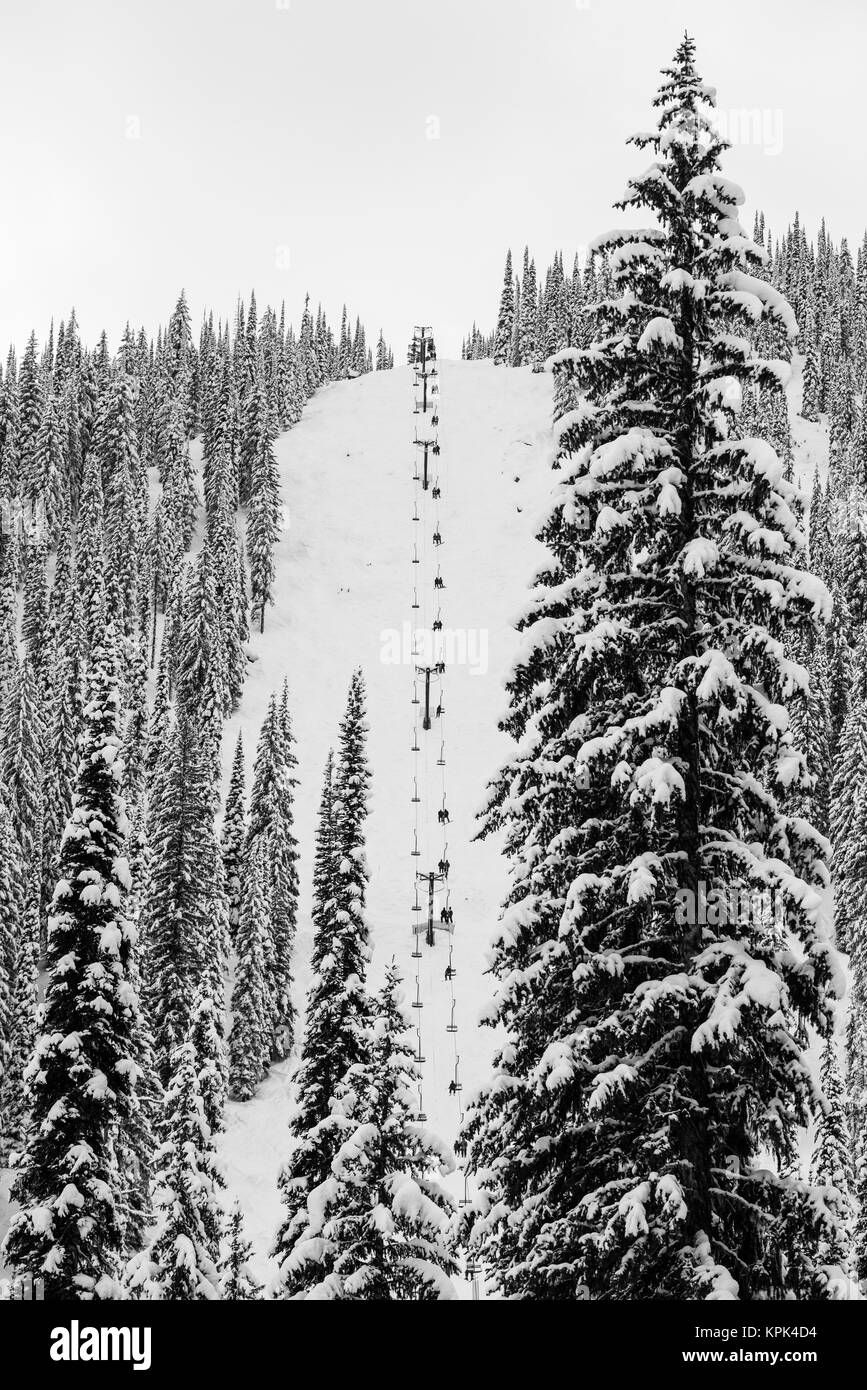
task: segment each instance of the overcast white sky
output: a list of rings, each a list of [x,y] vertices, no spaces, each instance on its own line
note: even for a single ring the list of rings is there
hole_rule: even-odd
[[[555,248],[573,249],[618,221],[610,206],[644,158],[623,140],[648,124],[659,68],[669,60],[685,27],[695,35],[702,75],[717,88],[721,109],[764,112],[758,143],[740,143],[729,155],[727,171],[745,185],[750,212],[762,205],[775,228],[799,209],[811,232],[823,213],[833,233],[858,243],[866,224],[864,113],[867,7],[859,0],[433,0],[0,0],[0,346],[23,342],[33,325],[42,339],[50,319],[75,305],[88,342],[105,326],[114,344],[126,318],[151,328],[166,318],[183,284],[197,325],[204,307],[230,312],[238,291],[287,306],[296,324],[306,288],[336,321],[345,297],[375,335],[381,323],[400,355],[415,320],[434,323],[442,352],[454,354],[474,315],[487,330],[496,312],[505,248],[529,245],[543,266]]]

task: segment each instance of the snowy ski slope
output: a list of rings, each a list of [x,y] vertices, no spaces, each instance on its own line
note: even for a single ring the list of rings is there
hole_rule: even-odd
[[[297,824],[301,855],[302,902],[296,952],[296,997],[302,1011],[309,955],[312,849],[322,770],[329,745],[334,744],[352,669],[361,665],[367,682],[372,793],[368,825],[369,905],[376,981],[385,961],[395,955],[407,983],[407,1004],[415,996],[412,928],[415,866],[438,862],[440,840],[420,841],[421,859],[412,859],[412,661],[404,626],[412,620],[414,428],[412,372],[406,367],[328,386],[311,400],[300,424],[277,440],[277,451],[288,525],[277,551],[276,606],[267,612],[265,634],[252,636],[254,654],[240,711],[227,725],[222,749],[225,790],[238,727],[243,730],[249,780],[258,729],[269,695],[288,677],[298,759]],[[485,952],[508,881],[498,842],[473,843],[475,813],[507,744],[496,725],[505,702],[503,683],[518,642],[510,623],[522,607],[529,578],[545,555],[532,533],[548,492],[552,377],[494,367],[489,363],[440,361],[440,460],[444,628],[453,631],[456,658],[465,633],[468,659],[449,666],[444,683],[451,898],[455,921],[456,1013],[464,1101],[484,1077],[494,1037],[476,1021],[493,983],[484,976]],[[287,1157],[291,1063],[276,1066],[253,1101],[229,1106],[221,1147],[230,1191],[241,1196],[261,1275],[267,1272],[267,1250],[280,1217],[276,1172]],[[447,1092],[454,1073],[454,1038],[445,1031],[450,1009],[442,939],[421,961],[422,1034],[425,1063],[424,1105],[431,1127],[453,1142],[458,1122],[458,1099]],[[440,737],[434,729],[430,757],[437,758]]]

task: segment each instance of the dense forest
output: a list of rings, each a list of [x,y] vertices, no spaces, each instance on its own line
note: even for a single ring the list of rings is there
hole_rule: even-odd
[[[420,1057],[405,1012],[399,960],[374,975],[366,835],[372,777],[365,672],[354,670],[322,778],[312,868],[311,951],[303,1009],[296,989],[299,912],[298,762],[290,684],[271,691],[248,778],[242,739],[227,751],[224,725],[243,699],[254,633],[267,637],[285,509],[274,446],[322,387],[394,368],[393,349],[343,312],[338,333],[306,301],[298,330],[253,296],[225,320],[206,313],[196,341],[183,292],[164,328],[84,345],[74,312],[8,355],[0,388],[0,1163],[11,1171],[12,1214],[2,1259],[17,1274],[43,1280],[46,1298],[448,1300],[481,1270],[490,1295],[527,1299],[844,1299],[867,1277],[867,531],[867,234],[854,256],[821,225],[813,239],[798,218],[775,236],[759,213],[748,236],[692,41],[684,37],[655,97],[656,129],[632,141],[647,164],[617,206],[642,225],[604,234],[566,271],[560,251],[542,275],[525,248],[520,271],[508,252],[494,331],[466,335],[462,359],[551,375],[554,412],[548,508],[537,533],[548,558],[530,582],[502,727],[512,751],[489,785],[478,834],[500,838],[511,878],[483,984],[497,1053],[459,1133],[438,1137],[417,1112]],[[251,1272],[245,1217],[216,1156],[228,1099],[246,1106],[277,1062],[292,1059],[293,1105],[267,1289]]]

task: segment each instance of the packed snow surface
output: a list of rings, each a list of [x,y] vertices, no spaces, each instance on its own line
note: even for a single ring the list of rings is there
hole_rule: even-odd
[[[442,836],[420,836],[421,859],[412,859],[412,660],[404,626],[432,614],[411,611],[415,434],[431,433],[425,415],[414,416],[413,374],[405,367],[327,386],[310,401],[300,424],[276,441],[285,508],[285,533],[276,551],[276,606],[266,612],[265,634],[253,633],[246,689],[239,712],[227,725],[222,748],[225,793],[238,727],[243,730],[249,785],[256,740],[269,695],[288,677],[298,760],[297,825],[301,855],[301,911],[296,950],[296,999],[302,1013],[311,943],[310,907],[313,840],[323,764],[336,735],[352,670],[361,665],[367,685],[372,790],[367,836],[370,882],[368,914],[374,948],[373,981],[394,955],[405,977],[407,1002],[415,998],[412,923],[415,866],[436,868]],[[490,362],[440,362],[439,473],[443,625],[455,638],[443,688],[451,902],[453,910],[457,1044],[464,1103],[485,1077],[495,1037],[477,1021],[494,988],[484,958],[508,881],[499,839],[473,843],[476,812],[509,744],[496,725],[505,705],[503,685],[519,643],[511,621],[522,608],[530,576],[546,554],[532,534],[552,481],[548,466],[552,404],[551,375],[494,368]],[[288,1155],[292,1061],[277,1064],[253,1101],[229,1104],[221,1147],[230,1193],[241,1198],[260,1276],[268,1273],[267,1251],[281,1217],[276,1174]],[[424,1106],[431,1128],[453,1143],[459,1118],[458,1099],[447,1091],[454,1074],[454,1037],[445,1032],[449,1011],[445,942],[442,938],[421,960],[422,1039],[425,1058]],[[433,773],[441,739],[436,726],[423,744]]]

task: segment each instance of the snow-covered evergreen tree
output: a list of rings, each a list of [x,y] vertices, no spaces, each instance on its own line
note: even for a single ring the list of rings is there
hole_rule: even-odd
[[[347,989],[351,991],[356,981],[362,989],[370,953],[369,930],[365,915],[368,874],[365,846],[365,827],[368,810],[370,778],[366,749],[367,728],[365,687],[361,669],[354,671],[350,684],[345,713],[340,725],[337,759],[334,770],[333,793],[335,918],[344,943],[343,968]]]
[[[18,848],[10,815],[4,801],[0,795],[0,1087],[7,1058],[12,1019],[11,1008],[19,913],[17,878],[20,871]]]
[[[271,1054],[272,1024],[272,1001],[267,970],[269,926],[266,895],[268,872],[267,841],[259,837],[247,846],[244,856],[239,917],[235,932],[236,968],[231,1004],[232,1022],[229,1038],[229,1082],[232,1095],[239,1100],[249,1100],[266,1074]]]
[[[393,961],[373,1008],[367,1059],[349,1070],[327,1124],[341,1139],[327,1178],[310,1192],[294,1245],[281,1267],[283,1297],[363,1301],[454,1299],[457,1295],[450,1276],[457,1269],[448,1239],[455,1203],[434,1175],[446,1176],[455,1170],[454,1154],[417,1120],[418,1070],[399,977]]]
[[[852,677],[848,692],[848,705],[837,745],[829,797],[830,811],[830,833],[834,850],[833,867],[835,922],[836,938],[842,949],[851,950],[865,913],[867,886],[867,822],[864,818],[867,813],[867,635],[862,633],[852,658]],[[831,725],[830,692],[827,679],[827,655],[824,643],[814,654],[814,674],[818,675],[818,698],[826,701],[825,718]],[[815,723],[822,715],[818,701],[809,732],[815,735]]]
[[[817,358],[818,354],[812,335],[808,341],[803,371],[803,391],[801,412],[805,419],[815,422],[818,418],[819,371]]]
[[[233,761],[230,781],[223,818],[221,840],[230,937],[233,945],[240,912],[242,864],[243,850],[246,834],[245,794],[245,768],[242,733],[239,729]]]
[[[314,931],[314,952],[311,964],[315,970],[319,963],[318,951],[329,949],[331,935],[330,922],[336,909],[336,830],[334,806],[334,763],[333,750],[329,749],[324,770],[318,813],[313,872],[312,919]]]
[[[35,1045],[37,1021],[38,924],[33,903],[29,911],[22,911],[21,856],[11,817],[0,793],[0,1162],[8,1166],[13,1155],[19,1154],[23,1146],[29,1110],[25,1073]]]
[[[236,1200],[227,1223],[224,1241],[224,1252],[220,1261],[220,1298],[225,1301],[251,1301],[261,1298],[262,1287],[250,1272],[249,1259],[252,1248],[244,1233],[243,1216],[240,1203]]]
[[[87,457],[84,474],[82,497],[76,525],[76,582],[83,600],[83,620],[88,653],[102,641],[106,623],[105,564],[103,545],[103,520],[104,506],[101,467],[97,454],[94,450]]]
[[[189,1038],[195,1051],[198,1081],[205,1119],[212,1135],[222,1130],[228,1083],[228,1059],[223,1034],[223,1014],[225,1005],[222,988],[217,999],[212,996],[211,982],[206,974],[197,991],[190,1017]]]
[[[336,772],[329,755],[321,800],[315,854],[313,974],[307,997],[303,1050],[296,1079],[296,1109],[290,1124],[295,1145],[279,1182],[286,1213],[274,1250],[279,1265],[278,1288],[285,1293],[292,1285],[292,1268],[286,1264],[306,1224],[308,1195],[328,1177],[343,1134],[340,1112],[332,1109],[348,1070],[367,1060],[369,1044],[369,1005],[365,985],[369,951],[369,934],[365,913],[367,875],[364,857],[364,827],[369,780],[365,749],[364,685],[359,671],[353,676],[341,729]]]
[[[510,1295],[561,1298],[829,1297],[836,1274],[826,1261],[835,1219],[808,1182],[791,1175],[799,1126],[817,1111],[818,1095],[802,1056],[804,1024],[828,1032],[836,982],[834,954],[820,916],[828,843],[789,807],[807,778],[806,758],[791,740],[785,703],[806,681],[786,646],[829,611],[828,593],[805,569],[800,497],[770,445],[739,433],[736,409],[747,384],[778,390],[787,369],[754,356],[744,332],[766,319],[791,339],[797,330],[789,304],[759,273],[763,259],[737,223],[743,193],[722,174],[710,92],[695,71],[693,42],[685,37],[657,95],[658,131],[633,141],[652,150],[651,166],[630,184],[623,206],[653,214],[656,224],[607,236],[591,249],[609,256],[611,290],[596,308],[595,341],[555,358],[576,404],[557,421],[561,473],[542,536],[552,555],[532,597],[505,726],[519,746],[491,791],[486,827],[505,827],[514,880],[491,960],[500,985],[489,1018],[506,1030],[493,1081],[470,1111],[466,1135],[481,1196],[466,1226],[495,1284]],[[787,939],[766,930],[763,915],[701,909],[708,892],[769,890],[785,915]]]
[[[814,1137],[810,1173],[811,1179],[815,1184],[835,1190],[839,1203],[848,1207],[854,1184],[851,1138],[848,1127],[845,1096],[834,1037],[830,1037],[823,1043],[820,1076],[824,1104],[817,1121]],[[846,1254],[846,1242],[841,1242],[835,1258],[843,1262]]]
[[[147,479],[140,462],[132,378],[126,372],[118,372],[113,378],[106,393],[97,430],[96,448],[100,458],[105,498],[105,546],[107,566],[119,588],[125,622],[129,629],[134,621],[135,594],[138,578],[139,536],[145,520],[147,505]]]
[[[520,364],[531,365],[535,359],[537,346],[537,283],[535,262],[529,258],[525,247],[523,274],[521,288],[519,335],[519,346]]]
[[[262,889],[265,895],[266,917],[265,962],[270,1001],[271,1031],[270,1052],[278,1058],[291,1049],[294,1037],[294,1008],[292,1000],[292,957],[296,927],[298,895],[297,844],[294,832],[294,769],[296,765],[288,707],[288,693],[284,687],[282,707],[271,697],[261,731],[254,765],[247,843],[250,848],[261,842],[264,848]]]
[[[138,1070],[135,1108],[130,1114],[118,1145],[119,1159],[124,1186],[125,1224],[124,1238],[125,1253],[130,1256],[142,1248],[153,1217],[152,1198],[153,1166],[157,1143],[157,1131],[163,1099],[163,1089],[155,1069],[153,1041],[147,1010],[143,1007],[138,1010],[131,1029],[130,1052]],[[140,896],[136,888],[136,873],[144,867],[140,846],[135,856],[131,853],[135,848],[135,833],[132,829],[126,845],[133,884],[127,898],[128,919],[137,934]],[[141,944],[137,939],[130,956],[129,979],[137,997],[141,998]]]
[[[4,1166],[12,1167],[19,1159],[24,1149],[30,1116],[31,1104],[27,1076],[37,1038],[39,1021],[38,984],[38,933],[35,912],[32,908],[20,915],[14,924],[15,930],[9,967],[9,1002],[8,1029],[0,1078],[0,1153]]]
[[[241,699],[246,671],[245,643],[249,637],[242,557],[230,495],[234,487],[233,477],[226,466],[221,469],[215,485],[215,500],[209,512],[206,542],[218,614],[219,658],[223,675],[223,712],[227,714]],[[228,463],[227,451],[223,449],[217,459]]]
[[[189,575],[184,601],[177,670],[178,698],[188,718],[195,724],[204,764],[217,774],[224,713],[232,706],[222,622],[212,551],[207,539]]]
[[[171,1081],[165,1095],[162,1131],[165,1137],[157,1153],[154,1195],[156,1226],[148,1247],[131,1261],[125,1276],[131,1297],[139,1299],[185,1301],[214,1300],[219,1298],[219,1235],[223,1218],[220,1190],[222,1186],[199,1085],[196,1052],[192,1040],[186,1040],[171,1055]]]
[[[196,990],[209,968],[221,972],[224,949],[221,934],[222,875],[213,823],[214,815],[211,769],[205,767],[195,728],[181,711],[169,730],[153,780],[148,829],[151,866],[142,915],[145,950],[143,966],[145,993],[153,1029],[156,1064],[161,1081],[167,1086],[170,1078],[171,1055],[186,1037]],[[215,985],[210,992],[216,1003]]]
[[[44,681],[47,656],[48,629],[47,545],[45,540],[34,539],[26,547],[22,625],[22,636],[27,657],[42,682]]]
[[[500,302],[495,338],[493,358],[495,365],[509,365],[512,352],[512,343],[514,331],[515,307],[511,250],[508,250],[506,258],[503,287]]]
[[[12,815],[26,874],[36,864],[41,842],[43,810],[42,793],[44,743],[44,702],[40,691],[38,674],[29,659],[25,658],[18,669],[4,709],[0,742],[2,784],[7,805]]]
[[[273,550],[282,530],[282,518],[279,477],[273,448],[272,425],[264,392],[260,391],[257,398],[256,445],[251,467],[249,509],[247,525],[247,552],[250,569],[251,609],[254,617],[258,616],[260,633],[264,631],[265,606],[273,601],[274,563]]]
[[[119,701],[113,652],[105,645],[97,650],[90,668],[73,811],[64,833],[49,931],[45,1009],[29,1079],[33,1111],[23,1158],[15,1178],[14,1196],[19,1206],[5,1243],[5,1259],[14,1269],[44,1278],[47,1299],[82,1299],[114,1295],[125,1241],[124,1186],[118,1154],[137,1102],[138,1067],[131,1047],[139,1006],[129,975],[132,935],[124,910],[130,875],[122,850],[127,821],[119,790]]]

